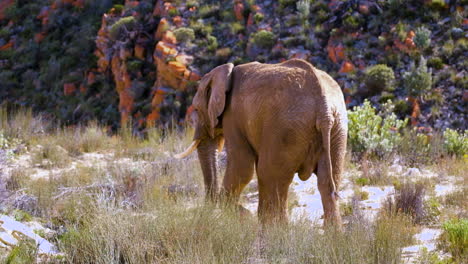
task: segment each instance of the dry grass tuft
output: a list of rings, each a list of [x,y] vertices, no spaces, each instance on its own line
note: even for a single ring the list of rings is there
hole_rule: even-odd
[[[395,190],[395,194],[394,198],[388,197],[384,202],[383,210],[387,213],[393,215],[402,213],[411,217],[415,223],[419,223],[423,220],[426,215],[426,211],[424,205],[425,185],[418,183],[403,183],[399,188]]]

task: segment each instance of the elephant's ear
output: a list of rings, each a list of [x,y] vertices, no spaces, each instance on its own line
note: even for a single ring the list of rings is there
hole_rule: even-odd
[[[224,111],[226,100],[226,93],[230,90],[231,84],[231,76],[234,66],[232,63],[228,63],[215,68],[203,77],[199,85],[197,93],[193,99],[193,103],[199,110],[204,112],[208,118],[209,132],[210,136],[214,139],[214,132],[218,122],[218,118]]]

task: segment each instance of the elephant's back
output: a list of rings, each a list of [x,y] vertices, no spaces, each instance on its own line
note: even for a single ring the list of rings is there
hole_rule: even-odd
[[[310,88],[310,66],[298,67],[301,63],[285,64],[270,64],[250,63],[235,67],[233,71],[233,83],[230,103],[228,109],[231,116],[238,122],[236,126],[241,128],[248,137],[250,142],[254,145],[259,142],[270,133],[277,134],[281,140],[295,138],[305,141],[315,130],[316,113],[319,106],[319,96],[314,96]],[[293,133],[300,133],[294,137]]]

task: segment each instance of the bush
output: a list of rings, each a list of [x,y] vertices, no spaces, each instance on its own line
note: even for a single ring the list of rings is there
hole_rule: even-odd
[[[207,39],[208,44],[207,46],[207,50],[210,51],[215,51],[217,49],[218,45],[217,38],[213,36],[208,36]]]
[[[272,32],[264,30],[261,30],[253,34],[252,35],[252,40],[254,44],[261,48],[270,48],[274,45],[276,41],[276,37],[275,36]]]
[[[195,39],[195,34],[193,29],[184,27],[182,27],[175,30],[174,29],[174,33],[178,42],[180,42],[184,43],[189,42]]]
[[[416,67],[414,61],[411,63],[409,71],[403,74],[404,85],[410,95],[414,96],[418,96],[431,89],[432,83],[432,71],[427,69],[426,59],[422,55],[418,67]]]
[[[432,57],[428,59],[427,64],[428,66],[439,70],[442,69],[444,64],[441,58],[437,57]]]
[[[115,23],[111,26],[109,33],[110,37],[115,40],[116,39],[117,39],[122,32],[122,29],[125,28],[126,30],[130,30],[134,27],[136,26],[136,19],[132,16],[127,16],[129,17],[124,17],[120,19]]]
[[[460,157],[466,155],[468,152],[468,130],[466,130],[462,133],[459,133],[455,130],[453,130],[448,128],[444,131],[443,135],[444,141],[444,146],[446,150],[449,154],[455,155]]]
[[[296,7],[299,13],[299,15],[301,18],[302,19],[307,19],[310,13],[310,0],[301,0],[296,3]]]
[[[417,47],[421,49],[424,49],[430,46],[431,40],[430,38],[431,32],[430,30],[424,27],[420,27],[416,29],[415,33],[414,42]]]
[[[385,90],[388,91],[393,91],[394,89],[393,85],[395,81],[395,77],[394,73],[392,69],[386,65],[382,64],[378,64],[370,67],[366,69],[365,84],[369,92],[377,93]]]
[[[384,117],[378,115],[375,108],[371,106],[369,101],[365,100],[362,106],[355,106],[352,111],[348,111],[349,124],[348,126],[349,144],[354,152],[361,153],[367,152],[369,154],[381,157],[392,152],[400,143],[402,138],[400,130],[407,125],[408,120],[399,120],[394,113],[389,114],[388,110],[386,114],[381,113]],[[384,106],[389,107],[389,102]]]
[[[256,13],[254,16],[254,19],[256,23],[257,23],[261,22],[264,18],[264,15],[260,13]]]
[[[455,259],[463,261],[464,260],[468,260],[468,219],[455,219],[445,222],[442,227],[444,231],[439,238],[440,241],[439,246],[446,251],[452,254]]]
[[[37,258],[38,254],[37,246],[36,246],[34,241],[30,239],[23,239],[16,245],[13,248],[8,255],[5,260],[5,263],[10,264],[19,263],[17,264],[36,263]]]

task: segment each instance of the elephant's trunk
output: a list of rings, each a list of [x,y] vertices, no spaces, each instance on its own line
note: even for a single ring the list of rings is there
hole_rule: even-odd
[[[197,150],[201,167],[203,173],[206,193],[206,198],[215,201],[216,199],[218,186],[217,183],[216,158],[217,139],[206,139],[202,140],[198,146]]]

